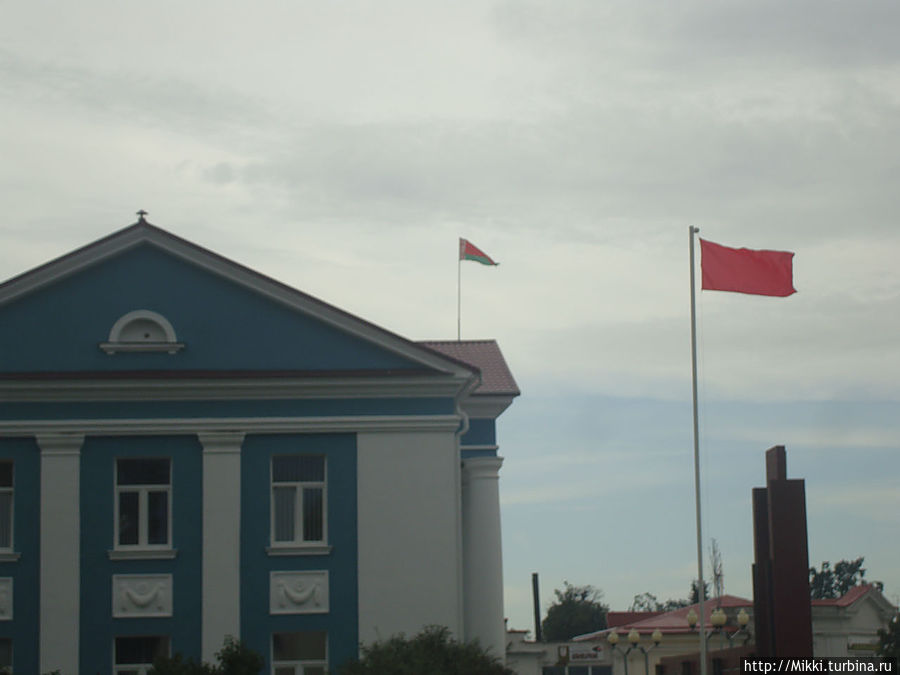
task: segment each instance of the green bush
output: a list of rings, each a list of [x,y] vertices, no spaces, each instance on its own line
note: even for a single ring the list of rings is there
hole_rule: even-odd
[[[488,654],[477,642],[461,643],[452,638],[447,627],[429,626],[412,638],[397,636],[362,647],[361,659],[345,664],[338,672],[342,675],[515,675],[512,671],[503,666],[498,659]]]
[[[264,667],[264,660],[262,656],[231,636],[227,636],[221,650],[216,653],[218,665],[198,662],[191,659],[186,659],[180,654],[156,660],[151,671],[152,675],[258,675]]]

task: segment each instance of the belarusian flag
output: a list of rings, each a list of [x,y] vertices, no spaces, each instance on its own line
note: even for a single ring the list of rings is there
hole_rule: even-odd
[[[459,242],[459,260],[470,260],[478,262],[485,265],[499,265],[499,263],[495,262],[486,254],[467,240],[460,237]]]

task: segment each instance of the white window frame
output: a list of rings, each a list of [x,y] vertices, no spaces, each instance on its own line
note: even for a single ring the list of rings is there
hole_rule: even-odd
[[[14,551],[15,539],[14,522],[15,524],[15,495],[14,491],[15,481],[15,461],[3,459],[0,463],[6,464],[7,462],[11,467],[11,482],[10,486],[0,486],[0,494],[10,494],[9,504],[10,502],[8,527],[9,531],[9,546],[0,546],[0,552],[7,553],[11,553]]]
[[[116,457],[114,467],[115,492],[114,497],[114,550],[121,551],[159,551],[172,549],[172,459],[168,457]],[[118,485],[118,463],[123,460],[164,460],[168,461],[169,479],[167,484]],[[167,496],[167,541],[162,544],[149,544],[149,493],[165,491]],[[124,493],[138,493],[138,544],[120,544],[120,495]]]
[[[134,636],[128,635],[120,635],[113,638],[113,671],[114,675],[135,671],[140,675],[148,675],[153,667],[153,663],[129,664],[115,664],[117,654],[116,641],[121,638],[131,639],[138,638],[145,638],[164,639],[166,643],[167,656],[171,656],[171,638],[167,635],[138,635]]]
[[[299,549],[308,548],[313,549],[327,546],[328,540],[328,493],[327,489],[328,477],[328,466],[327,457],[320,453],[293,453],[273,455],[270,460],[270,540],[272,549]],[[319,481],[274,481],[274,463],[276,458],[281,457],[303,457],[301,456],[321,457],[323,464],[323,479]],[[282,541],[276,540],[276,513],[275,488],[295,487],[294,510],[294,539],[289,541]],[[303,496],[305,488],[322,488],[322,538],[318,540],[305,540],[303,531],[304,527],[303,510]]]
[[[326,655],[324,659],[314,659],[284,660],[276,661],[274,650],[274,639],[275,633],[273,633],[270,642],[272,668],[271,673],[275,675],[277,669],[282,668],[293,668],[293,675],[305,675],[307,667],[313,667],[320,668],[328,673],[328,635],[325,631],[325,647]],[[282,634],[309,632],[310,631],[278,631]]]

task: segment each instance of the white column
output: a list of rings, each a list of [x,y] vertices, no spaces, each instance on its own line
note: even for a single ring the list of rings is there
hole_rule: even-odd
[[[201,659],[214,663],[216,652],[222,648],[225,635],[240,637],[240,530],[241,508],[241,447],[245,433],[200,433],[198,437],[203,447],[202,597]]]
[[[40,540],[40,630],[39,643],[41,672],[60,670],[68,673],[79,665],[80,574],[80,453],[84,438],[80,435],[49,434],[36,436],[41,451]]]
[[[503,461],[501,457],[474,457],[463,460],[463,495],[462,500],[463,522],[464,596],[465,635],[466,640],[478,639],[482,646],[490,650],[493,656],[505,660],[505,637],[503,593],[501,528],[498,473]]]

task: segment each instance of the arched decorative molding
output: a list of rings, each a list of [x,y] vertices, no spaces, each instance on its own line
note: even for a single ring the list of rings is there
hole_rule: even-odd
[[[173,355],[184,347],[184,343],[178,342],[175,331],[172,325],[164,316],[149,310],[135,310],[125,314],[116,321],[110,330],[108,341],[100,344],[100,348],[109,355],[121,352],[166,352]]]
[[[320,571],[271,571],[270,576],[270,614],[292,614],[325,613],[329,612],[329,587],[327,570]]]

